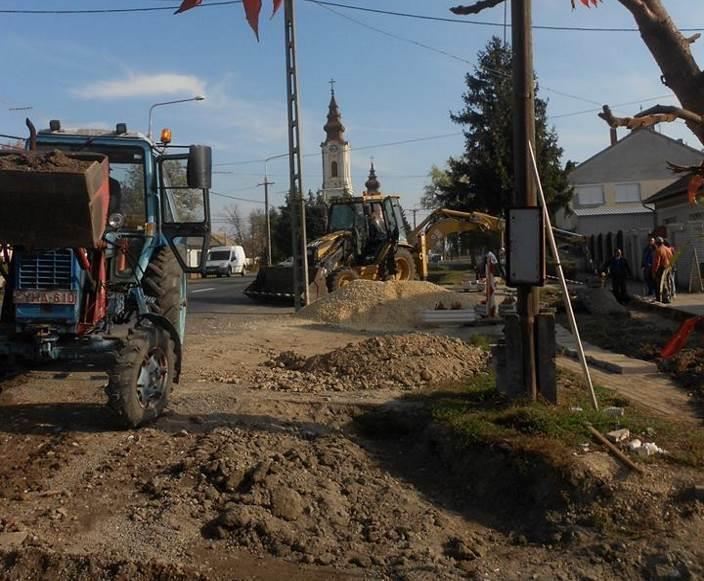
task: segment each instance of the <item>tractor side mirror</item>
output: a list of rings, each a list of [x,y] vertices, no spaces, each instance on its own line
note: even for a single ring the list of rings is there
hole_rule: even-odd
[[[187,183],[190,188],[205,189],[210,189],[212,184],[212,150],[210,146],[196,145],[191,145],[189,149],[189,153],[187,165]]]

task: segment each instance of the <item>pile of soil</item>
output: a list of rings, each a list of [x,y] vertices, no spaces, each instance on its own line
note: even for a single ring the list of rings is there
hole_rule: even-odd
[[[145,483],[144,491],[163,507],[177,503],[204,507],[203,535],[216,541],[216,549],[222,541],[231,549],[243,548],[258,555],[270,554],[298,562],[341,567],[358,566],[397,578],[405,578],[404,571],[421,567],[429,572],[427,578],[448,579],[462,576],[458,567],[461,560],[474,560],[484,553],[484,544],[461,519],[451,519],[380,469],[356,443],[338,435],[308,434],[308,438],[297,438],[285,433],[252,432],[236,428],[218,428],[198,439],[182,461]]]
[[[265,363],[255,376],[255,386],[261,389],[303,392],[372,390],[377,389],[395,389],[410,390],[422,388],[432,383],[447,382],[486,372],[489,356],[486,351],[455,338],[416,333],[407,335],[374,337],[358,343],[351,343],[346,346],[327,353],[306,358],[288,350]]]
[[[10,153],[0,153],[0,170],[52,172],[65,172],[69,173],[78,172],[82,172],[92,165],[93,161],[75,159],[68,156],[63,152],[59,150],[54,150],[43,152],[30,151],[18,153],[14,152]]]
[[[619,315],[628,316],[628,309],[619,303],[611,291],[604,287],[590,288],[592,287],[582,287],[578,289],[577,296],[578,303],[582,307],[589,313],[595,315]]]
[[[454,304],[458,304],[465,308],[470,308],[474,301],[470,295],[454,293],[432,283],[421,281],[383,281],[355,280],[344,287],[324,297],[301,310],[298,316],[311,320],[333,324],[349,328],[384,331],[413,328],[417,324],[420,311],[434,309],[440,302],[448,309]]]

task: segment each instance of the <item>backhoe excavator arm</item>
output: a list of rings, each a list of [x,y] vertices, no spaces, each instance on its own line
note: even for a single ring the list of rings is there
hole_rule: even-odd
[[[475,231],[490,231],[499,232],[502,238],[505,226],[503,219],[479,212],[468,212],[446,209],[436,209],[415,229],[409,233],[409,243],[415,247],[419,261],[419,271],[421,279],[426,280],[428,275],[427,244],[428,239],[434,242],[453,234]]]

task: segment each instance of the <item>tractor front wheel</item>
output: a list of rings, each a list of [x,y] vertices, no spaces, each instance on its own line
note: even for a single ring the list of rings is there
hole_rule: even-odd
[[[118,355],[115,366],[109,375],[109,381],[106,390],[109,406],[117,415],[121,424],[127,428],[136,428],[157,418],[166,408],[175,372],[175,350],[173,340],[161,329],[149,327],[130,330],[128,337]]]
[[[416,268],[414,259],[411,253],[406,248],[398,248],[394,258],[395,274],[393,278],[398,281],[407,281],[416,279]]]
[[[328,278],[328,288],[331,293],[349,284],[353,281],[359,278],[358,274],[353,270],[349,268],[345,268],[333,272]]]

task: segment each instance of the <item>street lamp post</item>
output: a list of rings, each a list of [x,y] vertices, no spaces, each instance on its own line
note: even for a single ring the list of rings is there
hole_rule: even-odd
[[[152,137],[152,116],[153,110],[157,107],[181,103],[196,101],[201,101],[205,100],[205,97],[201,95],[197,95],[197,96],[189,98],[169,101],[165,102],[156,103],[151,106],[149,110],[148,123],[148,132],[147,136],[150,140]]]

